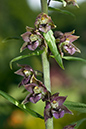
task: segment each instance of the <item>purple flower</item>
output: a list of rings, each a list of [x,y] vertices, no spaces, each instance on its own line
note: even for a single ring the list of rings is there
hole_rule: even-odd
[[[50,118],[54,117],[53,116],[57,119],[62,118],[66,112],[67,113],[72,114],[72,112],[71,111],[67,109],[68,108],[63,105],[63,104],[66,99],[66,97],[60,96],[59,97],[59,93],[55,93],[57,94],[53,94],[50,98],[50,101],[47,101],[44,112],[44,116],[45,122]]]
[[[46,14],[44,13],[42,13],[38,15],[36,19],[35,24],[36,29],[40,30],[41,31],[46,33],[51,29],[52,29],[56,27],[51,19],[51,17],[50,17]]]
[[[24,49],[28,48],[28,49],[33,51],[38,47],[42,47],[43,44],[44,46],[44,40],[42,35],[36,30],[34,30],[34,29],[27,26],[26,29],[28,31],[21,35],[21,36],[25,42],[22,46],[20,50],[21,53]]]
[[[68,3],[69,6],[69,4],[73,4],[75,6],[79,8],[79,7],[76,0],[64,0],[63,4],[64,4],[65,7]]]
[[[22,81],[20,82],[19,87],[22,85],[23,85],[27,84],[31,82],[32,83],[33,78],[37,77],[36,76],[35,71],[28,65],[24,65],[18,64],[19,68],[20,67],[22,68],[18,70],[14,73],[20,75],[24,77]]]
[[[56,42],[58,45],[59,50],[61,54],[62,57],[63,55],[62,49],[64,52],[71,54],[69,55],[73,55],[75,52],[79,52],[80,54],[80,50],[73,44],[71,43],[73,42],[79,38],[79,36],[71,35],[76,31],[68,32],[67,32],[63,34],[63,33],[59,31],[55,31],[54,35],[56,39]]]
[[[64,129],[75,129],[73,128],[77,125],[75,124],[73,125],[68,125],[63,128]]]
[[[49,92],[41,81],[37,80],[36,83],[32,83],[30,84],[24,85],[25,89],[31,93],[28,95],[27,96],[23,102],[23,104],[24,104],[28,102],[36,103],[37,102],[38,102],[41,98],[43,102],[44,101],[48,100],[50,96],[50,92]]]

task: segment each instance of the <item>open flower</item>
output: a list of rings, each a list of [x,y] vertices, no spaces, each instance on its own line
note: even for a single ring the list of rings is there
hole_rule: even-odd
[[[63,128],[64,129],[75,129],[73,128],[77,125],[75,124],[73,125],[68,125]]]
[[[28,65],[24,65],[18,64],[19,68],[20,67],[22,68],[18,70],[14,73],[20,75],[24,77],[22,81],[20,82],[19,87],[22,85],[25,85],[29,83],[31,83],[35,80],[32,78],[35,78],[37,74],[37,72],[36,72]]]
[[[21,53],[24,49],[28,48],[28,49],[33,51],[38,47],[43,47],[41,46],[45,44],[44,43],[43,36],[36,30],[34,30],[34,29],[27,26],[26,29],[28,31],[21,35],[21,36],[25,42],[22,46],[20,50]]]
[[[47,32],[51,29],[52,29],[56,27],[53,22],[51,18],[52,17],[50,17],[46,14],[44,13],[42,13],[38,15],[36,19],[35,24],[36,29],[40,30],[41,31],[46,33]]]
[[[28,96],[27,94],[27,96],[23,102],[23,104],[24,104],[28,102],[36,103],[37,102],[38,102],[41,98],[43,102],[44,101],[48,100],[50,96],[50,92],[49,92],[41,81],[40,82],[38,79],[36,83],[32,83],[30,84],[24,85],[25,89],[30,92]]]
[[[64,7],[68,4],[72,4],[77,7],[79,7],[76,0],[64,0],[63,3]]]
[[[61,54],[62,57],[63,55],[62,49],[64,52],[71,54],[69,55],[73,55],[75,52],[79,52],[80,54],[80,50],[73,44],[71,43],[73,42],[79,38],[79,36],[72,35],[75,31],[74,30],[71,32],[67,32],[63,34],[63,33],[59,31],[55,31],[54,35],[56,39],[56,42],[58,45],[59,50]]]
[[[50,118],[54,117],[53,116],[57,119],[62,118],[66,112],[67,113],[72,114],[72,112],[71,111],[67,109],[68,108],[63,105],[63,104],[66,99],[66,97],[60,96],[59,97],[59,93],[57,93],[55,94],[50,97],[50,101],[47,102],[45,108],[44,112],[44,116],[45,122]]]

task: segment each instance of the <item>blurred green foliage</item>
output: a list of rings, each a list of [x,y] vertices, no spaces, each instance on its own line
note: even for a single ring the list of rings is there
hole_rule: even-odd
[[[38,11],[33,11],[28,5],[26,0],[0,0],[0,89],[5,91],[9,94],[13,96],[15,98],[21,101],[25,98],[23,97],[28,93],[22,93],[24,87],[18,88],[18,84],[22,78],[21,77],[14,74],[14,73],[18,68],[14,62],[13,66],[13,70],[10,69],[9,64],[10,60],[17,56],[21,55],[20,54],[20,48],[23,42],[23,40],[9,40],[3,43],[2,41],[6,38],[9,37],[20,37],[20,35],[26,31],[25,28],[27,26],[34,27],[35,17],[40,13],[39,9]],[[68,95],[68,100],[82,102],[86,103],[86,64],[82,63],[83,62],[71,61],[64,61],[65,71],[61,70],[53,59],[50,60],[51,66],[51,74],[52,88],[53,92],[58,91],[56,92],[60,92],[60,95]],[[72,16],[50,11],[49,14],[52,18],[55,24],[57,25],[57,29],[63,32],[66,32],[71,31],[75,29],[76,30],[75,34],[80,36],[80,39],[75,42],[75,44],[80,50],[81,48],[81,56],[80,54],[76,54],[75,56],[79,56],[85,59],[86,59],[86,2],[85,2],[81,4],[79,9],[70,6],[65,8],[67,10],[75,14],[76,17],[75,20]],[[17,113],[15,106],[11,105],[10,103],[0,96],[0,128],[5,129],[11,128],[26,129],[36,129],[36,125],[37,125],[42,129],[44,129],[44,124],[43,120],[41,120],[34,118],[27,114],[27,115],[22,112],[19,109]],[[58,120],[54,120],[55,125],[55,129],[58,127],[60,129],[67,124],[80,119],[86,117],[86,114],[79,114],[75,113],[75,116],[70,117],[72,116],[67,115],[66,114],[64,118]],[[35,57],[30,57],[26,59],[18,61],[18,63],[28,64],[32,66],[35,69],[42,70],[41,61],[41,57],[33,56]],[[38,103],[39,104],[35,105],[29,104],[31,108],[37,109],[38,111],[39,112],[43,114],[43,110],[42,112],[41,109],[43,106]],[[82,126],[78,129],[84,129],[86,125],[85,121]],[[21,54],[25,54],[29,53],[29,50],[25,50],[25,51],[21,53]],[[20,123],[16,123],[15,119],[17,119],[17,118]],[[20,117],[24,118],[26,118],[21,120]],[[19,116],[16,116],[16,114],[19,114]],[[39,126],[37,123],[41,123]],[[68,118],[69,120],[70,118],[69,123],[68,122]],[[43,127],[41,128],[41,125],[43,125]],[[15,127],[14,125],[13,123],[15,123]]]

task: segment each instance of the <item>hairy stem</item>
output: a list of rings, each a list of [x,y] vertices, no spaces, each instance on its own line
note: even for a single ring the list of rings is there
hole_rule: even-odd
[[[48,57],[48,53],[47,48],[46,48],[42,55],[42,63],[43,67],[44,79],[44,83],[48,90],[51,92],[50,78],[50,66]],[[40,0],[41,4],[42,13],[43,12],[47,14],[48,14],[48,9],[47,0]],[[53,129],[53,118],[50,119],[49,118],[45,124],[46,129]]]

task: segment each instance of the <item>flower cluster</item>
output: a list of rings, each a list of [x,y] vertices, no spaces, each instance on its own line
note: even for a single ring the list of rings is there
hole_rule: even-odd
[[[23,85],[24,87],[29,93],[26,97],[22,103],[23,104],[25,104],[29,102],[36,103],[41,99],[43,102],[46,101],[46,105],[44,111],[44,116],[45,122],[50,118],[54,117],[53,116],[57,119],[63,117],[65,113],[69,113],[72,114],[72,112],[67,109],[68,108],[63,105],[63,104],[66,99],[66,97],[60,96],[59,97],[59,93],[56,93],[52,95],[51,94],[47,89],[43,83],[39,80],[37,78],[37,71],[35,71],[28,65],[23,65],[19,64],[17,65],[21,67],[21,69],[17,70],[15,73],[24,77],[22,81],[20,82],[19,86]]]
[[[24,49],[28,48],[28,49],[33,51],[38,48],[38,47],[42,49],[43,47],[44,46],[45,46],[44,38],[41,33],[42,32],[46,33],[51,29],[55,28],[56,27],[53,22],[51,18],[52,17],[50,17],[46,14],[44,13],[42,13],[38,15],[35,22],[35,29],[27,26],[26,29],[27,32],[26,32],[20,36],[23,38],[23,39],[25,43],[23,44],[20,50],[21,53]]]
[[[55,31],[54,34],[54,36],[56,40],[57,46],[62,57],[63,55],[63,54],[62,50],[67,53],[71,55],[73,55],[75,52],[79,52],[80,54],[80,50],[71,42],[73,42],[79,38],[79,36],[71,35],[74,34],[75,30],[71,31],[73,32],[69,32],[63,33],[59,31]]]
[[[40,100],[45,101],[46,103],[44,110],[44,118],[45,122],[50,118],[54,117],[53,116],[57,119],[62,118],[66,112],[67,113],[72,114],[72,112],[63,104],[65,101],[67,97],[68,96],[59,96],[59,93],[56,93],[52,95],[51,94],[47,89],[45,85],[39,80],[37,78],[38,74],[39,76],[41,72],[37,71],[35,71],[28,65],[24,65],[18,64],[19,67],[22,67],[14,73],[23,76],[23,78],[21,82],[19,83],[19,87],[23,85],[24,87],[29,93],[23,101],[22,104],[25,104],[29,102],[36,103]],[[47,14],[43,13],[42,13],[37,16],[34,26],[35,24],[35,29],[27,26],[26,28],[26,32],[20,36],[23,38],[23,39],[25,43],[22,46],[20,50],[21,52],[25,49],[27,48],[32,51],[33,51],[39,47],[40,48],[46,47],[46,42],[43,36],[43,33],[47,33],[50,29],[52,29],[56,27],[53,22],[51,18]],[[71,55],[72,55],[76,52],[80,52],[80,50],[73,44],[71,43],[73,42],[79,38],[79,36],[77,36],[73,35],[75,31],[63,33],[59,31],[55,31],[53,35],[55,38],[56,44],[59,51],[62,57],[63,55],[63,51],[68,53]],[[71,4],[75,5],[75,0],[64,0],[67,4]],[[64,127],[64,129],[73,129],[74,126],[69,125],[69,126]]]
[[[52,29],[56,27],[53,22],[51,18],[52,17],[50,17],[46,14],[44,13],[42,13],[37,16],[34,26],[35,24],[35,29],[27,26],[26,28],[27,32],[25,32],[25,33],[21,35],[23,39],[25,42],[22,46],[20,50],[21,52],[25,49],[27,48],[32,51],[36,50],[37,48],[44,49],[42,48],[46,47],[46,42],[43,36],[43,33],[47,33],[50,29]],[[63,33],[59,31],[55,31],[54,34],[54,36],[56,40],[57,47],[61,55],[62,56],[63,56],[63,52],[61,51],[65,51],[64,52],[69,54],[72,55],[76,52],[79,52],[80,54],[80,50],[71,42],[73,42],[79,38],[79,36],[73,35],[75,31],[73,30],[74,31],[70,32]],[[70,2],[68,1],[64,0],[68,3]]]

